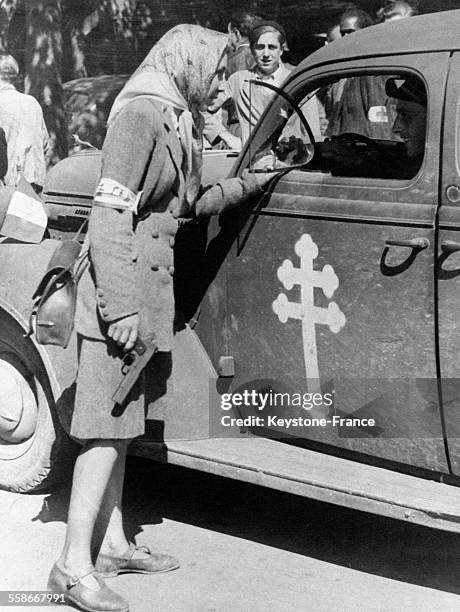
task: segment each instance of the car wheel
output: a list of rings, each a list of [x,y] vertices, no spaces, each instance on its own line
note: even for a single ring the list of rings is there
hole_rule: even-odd
[[[0,311],[0,488],[16,492],[28,492],[42,490],[69,476],[79,446],[66,435],[57,417],[47,373],[39,353],[30,338],[24,335],[24,330],[15,319],[3,311]]]

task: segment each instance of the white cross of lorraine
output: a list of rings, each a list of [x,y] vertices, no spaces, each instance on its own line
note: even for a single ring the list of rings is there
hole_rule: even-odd
[[[318,247],[309,234],[303,234],[295,245],[295,252],[300,258],[300,268],[295,268],[290,260],[284,260],[283,264],[277,269],[277,276],[287,290],[291,290],[294,285],[300,285],[300,303],[289,302],[286,294],[280,293],[272,305],[273,311],[277,314],[280,321],[284,324],[290,318],[302,320],[302,333],[306,376],[309,392],[320,392],[319,372],[315,324],[327,325],[336,334],[345,325],[346,319],[336,302],[330,302],[327,308],[322,308],[314,306],[314,288],[317,287],[322,289],[327,298],[331,298],[339,285],[339,280],[332,267],[328,264],[324,266],[322,271],[314,271],[313,266],[313,261],[318,255]]]

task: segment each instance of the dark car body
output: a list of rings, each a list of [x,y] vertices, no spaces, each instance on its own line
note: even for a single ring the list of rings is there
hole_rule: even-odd
[[[460,523],[460,419],[460,329],[457,322],[460,302],[460,131],[458,122],[460,102],[460,10],[413,18],[367,29],[332,44],[308,57],[289,77],[254,129],[253,135],[234,164],[230,176],[240,176],[244,170],[277,170],[264,197],[211,221],[206,236],[184,233],[176,245],[176,296],[179,317],[170,386],[150,421],[149,433],[135,443],[134,452],[153,457],[162,448],[168,461],[344,505],[455,531]],[[422,156],[412,168],[400,138],[392,132],[395,102],[373,102],[361,115],[369,135],[375,127],[378,137],[344,133],[330,139],[323,130],[315,145],[305,125],[304,102],[343,81],[363,91],[391,78],[399,84],[414,78],[426,96],[426,126]],[[97,175],[98,153],[71,157],[53,169],[43,193],[55,238],[61,238],[87,216]],[[2,308],[14,335],[14,325],[21,329],[29,308],[27,300],[39,272],[17,254],[28,248],[45,265],[53,240],[37,246],[1,244]],[[40,377],[55,380],[48,404],[61,404],[76,371],[72,353],[32,345],[46,365]],[[235,402],[232,412],[221,405],[225,393],[249,397],[250,392],[283,395],[287,403],[269,411],[256,403]],[[337,140],[349,150],[349,159],[328,165]],[[216,157],[211,157],[204,175],[216,180]],[[222,152],[221,169],[235,161]],[[227,427],[226,415],[244,420]],[[297,394],[310,402],[287,402]],[[333,397],[327,406],[313,398]],[[318,419],[318,425],[301,423],[301,419]]]
[[[309,440],[368,456],[459,476],[459,372],[460,335],[456,312],[460,293],[459,226],[458,113],[458,43],[456,32],[460,12],[450,12],[365,30],[350,39],[339,41],[306,59],[290,77],[282,90],[297,102],[328,81],[385,75],[412,76],[423,81],[429,102],[424,159],[412,177],[396,172],[392,178],[326,171],[314,162],[283,173],[257,213],[238,230],[237,243],[243,245],[227,258],[220,276],[229,296],[227,317],[239,323],[230,326],[227,340],[231,352],[245,376],[279,379],[298,389],[313,371],[319,373],[320,384],[335,390],[335,410],[340,414],[374,416],[378,430],[351,434],[332,427],[300,434]],[[300,300],[295,285],[303,292],[314,291],[314,300],[304,318],[316,318],[316,325],[300,320],[293,306],[286,322],[274,312],[277,295],[282,290],[293,303]],[[250,144],[240,158],[237,173],[250,164],[260,143],[268,142],[274,122],[271,116],[278,110],[275,102],[259,123]],[[312,269],[320,272],[327,265],[337,277],[332,293],[325,295],[320,276],[313,280]],[[295,266],[305,266],[304,279],[297,281],[291,269],[282,277],[280,271],[286,258]],[[333,330],[334,316],[325,316],[332,296],[343,318]],[[251,272],[244,297],[229,290],[245,281]],[[311,241],[310,254],[298,254],[300,239]],[[255,341],[246,342],[249,333]]]

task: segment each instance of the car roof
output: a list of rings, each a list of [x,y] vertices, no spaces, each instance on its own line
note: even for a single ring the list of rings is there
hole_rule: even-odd
[[[102,93],[106,93],[108,89],[121,89],[130,76],[129,74],[111,74],[107,75],[102,75],[91,77],[84,77],[65,82],[63,86],[64,91],[69,94],[74,92],[83,93],[94,96],[98,96]]]
[[[452,10],[411,17],[369,27],[354,33],[325,46],[302,61],[297,68],[302,70],[325,62],[389,55],[394,55],[425,52],[451,51],[460,49],[460,10]]]

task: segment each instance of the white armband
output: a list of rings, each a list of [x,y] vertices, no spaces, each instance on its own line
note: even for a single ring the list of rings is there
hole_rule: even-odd
[[[126,210],[131,212],[137,214],[138,205],[142,195],[142,190],[136,194],[128,188],[115,180],[106,178],[102,178],[97,186],[94,197],[94,205],[97,206],[116,209],[121,211]]]

